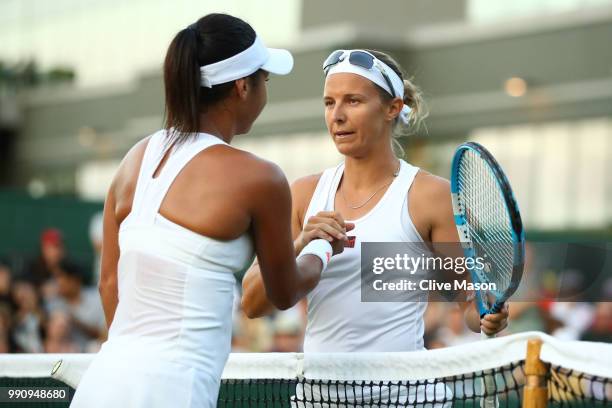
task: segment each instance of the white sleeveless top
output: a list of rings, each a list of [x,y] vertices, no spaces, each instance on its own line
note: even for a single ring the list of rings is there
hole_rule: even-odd
[[[423,318],[427,302],[381,302],[371,303],[361,302],[361,242],[423,242],[408,213],[408,192],[419,169],[401,160],[400,172],[375,207],[359,219],[349,221],[355,224],[355,228],[347,234],[356,237],[354,248],[344,248],[343,253],[332,257],[317,286],[308,296],[308,320],[304,343],[304,352],[382,352],[422,350],[423,346],[424,323]],[[304,226],[308,219],[320,211],[333,211],[335,197],[344,169],[344,163],[324,171],[318,183],[305,215]]]
[[[160,131],[151,136],[142,162],[130,215],[121,223],[119,234],[120,257],[118,267],[118,292],[119,300],[107,341],[103,346],[101,354],[109,358],[119,355],[129,361],[142,356],[143,361],[150,360],[162,365],[167,375],[175,365],[194,372],[193,383],[182,384],[187,390],[173,390],[177,393],[182,392],[192,396],[193,406],[215,406],[220,377],[231,348],[231,327],[235,280],[234,274],[241,272],[250,266],[254,255],[251,239],[246,234],[234,240],[224,241],[208,238],[169,221],[158,213],[161,203],[177,175],[194,156],[208,147],[225,143],[218,138],[208,134],[199,133],[195,138],[182,144],[173,150],[157,178],[152,178],[167,148],[166,131]]]

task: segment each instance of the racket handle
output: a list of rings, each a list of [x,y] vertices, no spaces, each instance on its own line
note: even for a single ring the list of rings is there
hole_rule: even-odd
[[[488,335],[483,331],[481,331],[481,339],[491,339],[496,337],[496,334]]]
[[[504,303],[500,303],[496,302],[493,306],[489,312],[489,314],[494,314],[499,313],[502,309],[504,305]]]

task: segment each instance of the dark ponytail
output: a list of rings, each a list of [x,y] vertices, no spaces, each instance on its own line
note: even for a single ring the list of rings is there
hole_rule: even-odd
[[[179,32],[172,41],[168,49],[164,63],[165,109],[165,128],[168,132],[171,142],[182,142],[198,131],[200,112],[208,106],[218,102],[229,95],[233,87],[233,81],[208,88],[200,87],[200,67],[226,59],[243,51],[253,44],[256,36],[255,32],[249,24],[238,18],[224,14],[210,14],[203,17],[193,24]]]

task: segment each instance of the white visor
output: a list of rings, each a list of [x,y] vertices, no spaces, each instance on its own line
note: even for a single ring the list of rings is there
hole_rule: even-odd
[[[357,65],[353,65],[349,60],[348,55],[351,51],[364,51],[362,50],[343,50],[345,54],[343,59],[331,67],[327,73],[327,77],[340,73],[350,73],[358,75],[368,79],[382,88],[391,96],[395,95],[403,100],[404,94],[404,84],[401,78],[385,63],[374,57],[374,63],[375,65],[373,69],[367,69]],[[401,121],[407,124],[410,122],[411,109],[408,105],[404,104],[399,116]],[[385,72],[390,81],[393,86],[393,90],[391,90],[381,73],[381,69]]]
[[[293,65],[293,57],[289,51],[282,49],[267,48],[257,36],[254,43],[247,49],[227,59],[215,63],[200,67],[201,79],[201,86],[211,88],[212,86],[225,83],[246,77],[261,69],[274,74],[285,75],[292,71]]]

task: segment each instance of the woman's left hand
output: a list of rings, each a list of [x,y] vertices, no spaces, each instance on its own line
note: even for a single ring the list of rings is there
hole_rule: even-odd
[[[508,304],[506,303],[503,307],[498,313],[485,315],[480,321],[480,327],[482,332],[489,336],[495,335],[505,329],[508,325],[508,318],[509,314],[508,309]]]

